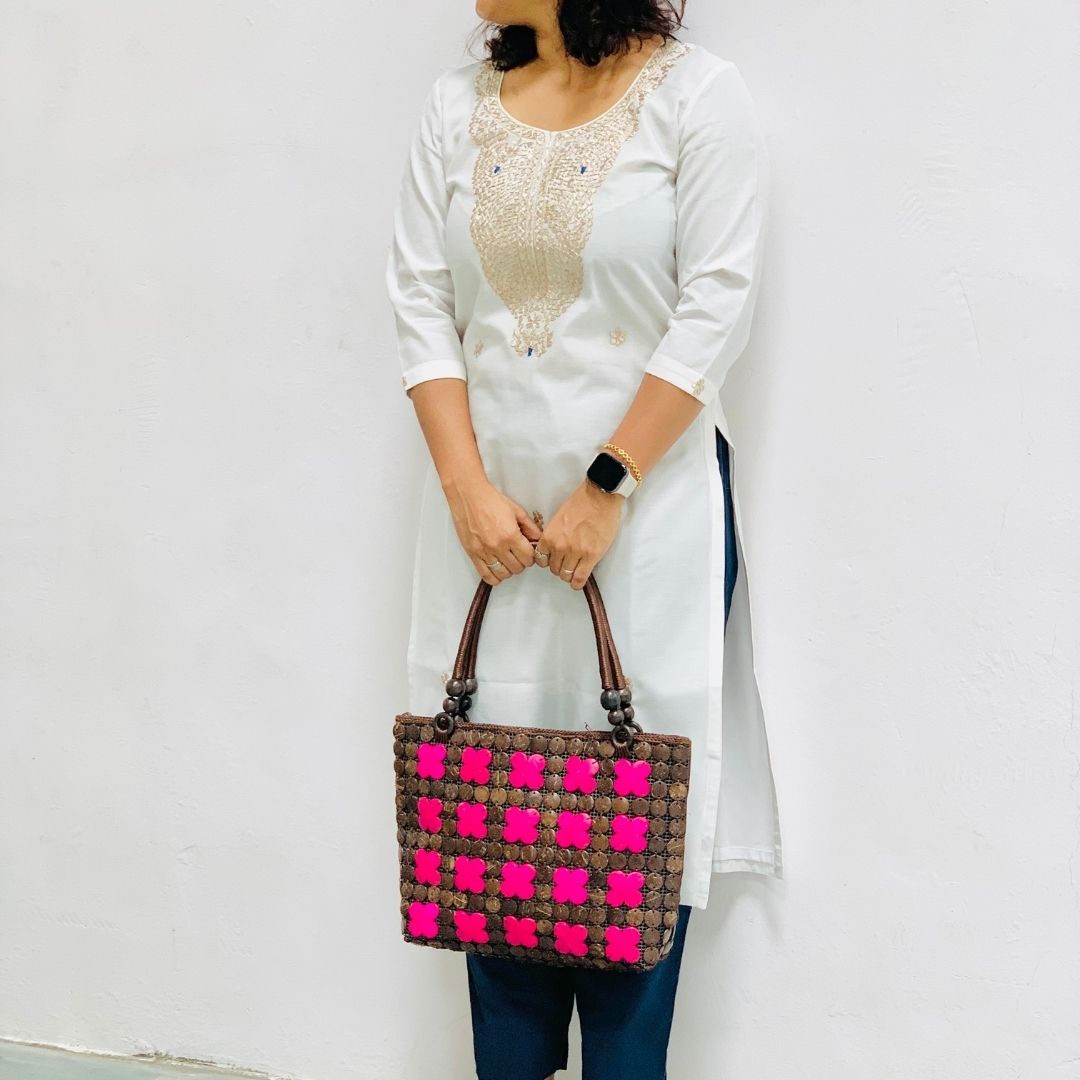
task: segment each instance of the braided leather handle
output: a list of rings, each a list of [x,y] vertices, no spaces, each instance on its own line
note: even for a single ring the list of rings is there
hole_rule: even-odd
[[[600,591],[594,575],[590,574],[583,588],[593,625],[602,691],[599,702],[607,711],[609,722],[613,725],[612,737],[617,747],[628,748],[635,732],[643,730],[633,719],[632,693],[627,686]],[[475,592],[466,617],[452,673],[446,684],[447,698],[443,701],[443,710],[434,717],[436,730],[445,735],[451,734],[456,719],[467,720],[467,711],[478,688],[476,677],[476,659],[480,629],[493,586],[481,579]]]

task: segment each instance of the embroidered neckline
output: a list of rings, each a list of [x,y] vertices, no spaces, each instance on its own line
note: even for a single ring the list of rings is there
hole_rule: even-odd
[[[512,348],[520,357],[539,358],[553,345],[552,323],[580,296],[583,284],[582,254],[592,230],[594,196],[616,162],[624,144],[637,132],[642,107],[670,70],[694,46],[676,39],[670,39],[652,52],[622,96],[604,112],[583,124],[560,130],[540,128],[516,119],[502,107],[498,89],[503,75],[488,58],[478,65],[474,84],[475,101],[467,130],[478,148],[472,174],[473,207],[470,216],[470,236],[477,251],[486,280],[514,317]]]
[[[633,93],[639,83],[646,77],[646,73],[657,63],[660,55],[669,52],[673,46],[685,44],[675,39],[667,39],[651,52],[626,89],[614,103],[597,116],[585,122],[562,129],[549,129],[526,123],[508,112],[502,102],[502,88],[506,70],[499,71],[491,91],[496,109],[512,124],[530,131],[553,135],[559,135],[576,133],[601,122],[611,113],[622,106]]]

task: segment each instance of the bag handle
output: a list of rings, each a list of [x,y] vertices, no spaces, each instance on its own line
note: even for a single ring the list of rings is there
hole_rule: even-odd
[[[634,721],[634,709],[631,703],[632,694],[625,679],[600,591],[594,575],[590,574],[583,588],[593,625],[602,690],[600,700],[612,729],[612,740],[616,747],[626,751],[631,745],[634,732],[642,732],[641,726]],[[457,720],[465,720],[478,686],[476,675],[476,659],[481,625],[493,586],[481,579],[474,594],[464,624],[451,676],[446,681],[446,697],[441,711],[433,718],[436,731],[447,738],[453,731]]]

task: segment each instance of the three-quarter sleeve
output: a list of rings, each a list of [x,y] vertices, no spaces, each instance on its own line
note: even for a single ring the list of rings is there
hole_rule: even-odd
[[[402,386],[407,393],[417,383],[432,379],[451,377],[468,380],[460,336],[456,328],[453,279],[447,262],[445,238],[448,196],[442,157],[442,105],[438,79],[427,93],[408,151],[394,213],[394,228],[385,268],[386,288],[394,313]]]
[[[678,300],[663,336],[644,370],[678,386],[707,405],[715,399],[725,377],[747,343],[760,281],[767,216],[769,173],[767,150],[750,94],[735,64],[726,60],[687,102],[680,126],[675,192],[676,212],[676,255]]]

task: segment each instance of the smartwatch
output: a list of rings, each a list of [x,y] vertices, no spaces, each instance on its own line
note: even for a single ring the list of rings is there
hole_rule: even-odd
[[[605,492],[628,497],[638,484],[628,467],[620,458],[605,451],[600,451],[588,468],[586,474],[588,480]]]

